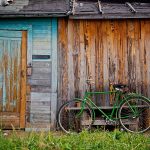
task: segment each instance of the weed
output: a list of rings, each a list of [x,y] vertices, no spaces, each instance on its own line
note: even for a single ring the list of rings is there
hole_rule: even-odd
[[[32,133],[26,133],[23,137],[19,135],[19,133],[15,131],[9,136],[7,137],[3,135],[2,131],[0,131],[0,150],[52,150],[107,150],[138,150],[149,150],[150,148],[150,136],[148,135],[149,136],[142,134],[133,134],[125,132],[121,132],[118,130],[116,130],[112,132],[104,131],[100,131],[96,130],[91,132],[84,131],[78,134],[69,134],[71,135],[61,134],[59,135],[51,132],[47,133],[42,132],[40,133],[30,132]]]

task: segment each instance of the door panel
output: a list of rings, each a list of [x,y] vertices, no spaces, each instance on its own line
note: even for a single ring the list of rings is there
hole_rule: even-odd
[[[12,31],[0,30],[0,105],[1,119],[1,123],[4,129],[5,128],[9,128],[13,126],[16,128],[20,127],[20,121],[21,93],[21,88],[22,82],[21,78],[22,66],[22,31]]]

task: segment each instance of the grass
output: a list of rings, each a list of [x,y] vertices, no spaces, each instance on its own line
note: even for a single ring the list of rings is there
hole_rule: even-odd
[[[55,133],[50,132],[48,133],[43,132],[39,133],[32,132],[30,133],[23,133],[21,134],[15,131],[10,135],[9,136],[5,136],[1,131],[0,134],[0,150],[150,150],[150,137],[149,135],[139,134],[134,134],[123,132],[121,132],[117,130],[116,130],[112,132],[102,131],[95,131],[90,133],[85,131],[79,134],[69,134],[71,135],[64,134],[59,132],[59,133],[55,132]]]

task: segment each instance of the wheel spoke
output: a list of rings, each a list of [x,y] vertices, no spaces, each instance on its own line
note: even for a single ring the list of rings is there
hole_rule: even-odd
[[[62,129],[64,131],[67,133],[74,132],[79,132],[83,130],[83,129],[87,129],[87,130],[91,127],[92,121],[92,112],[89,106],[85,102],[84,107],[84,109],[81,109],[82,103],[82,101],[78,100],[74,100],[76,101],[70,101],[64,104],[60,109],[58,113],[58,121],[59,125]]]
[[[150,127],[149,119],[150,117],[150,103],[146,101],[143,97],[133,97],[135,98],[130,98],[129,100],[124,102],[120,108],[119,113],[119,117],[121,125],[128,131],[132,132],[136,132],[138,133],[147,131]]]

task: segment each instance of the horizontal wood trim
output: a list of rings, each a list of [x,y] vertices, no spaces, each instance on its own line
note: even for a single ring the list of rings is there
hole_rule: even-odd
[[[51,93],[45,93],[35,92],[31,92],[31,101],[46,101],[44,102],[48,101],[49,102],[51,98]]]
[[[50,86],[51,88],[51,80],[41,79],[29,79],[28,82],[32,87],[32,85],[35,86],[37,85],[38,86]]]
[[[150,17],[150,13],[148,14],[141,14],[143,13],[139,14],[132,15],[132,14],[127,15],[123,14],[122,15],[120,14],[113,14],[112,16],[112,14],[98,15],[100,14],[96,15],[88,15],[90,14],[86,15],[81,15],[83,14],[77,15],[72,15],[68,18],[73,19],[79,20],[81,19],[85,20],[86,19],[93,19],[91,20],[95,19],[93,20],[98,19],[98,20],[100,19],[104,20],[113,19],[149,19]]]
[[[42,68],[39,63],[39,68],[34,68],[33,66],[32,70],[33,68],[33,74],[45,74],[43,73],[47,74],[51,74],[51,68],[50,67],[48,68]]]
[[[35,108],[40,106],[40,108],[45,107],[50,108],[50,101],[33,101],[32,104],[32,106],[36,107]]]
[[[30,114],[31,118],[31,122],[32,124],[36,123],[40,123],[38,124],[43,123],[41,124],[46,123],[50,123],[50,113],[32,113]]]
[[[20,125],[20,114],[19,113],[15,113],[1,112],[0,115],[0,120],[1,128],[6,129],[14,129],[12,128],[16,129],[20,128],[19,123]]]
[[[103,126],[108,125],[110,124],[107,124],[106,121],[107,120],[102,119],[98,119],[100,120],[95,120],[92,125],[105,125]],[[128,119],[124,119],[123,121],[125,125],[136,125],[139,123],[135,121],[134,122]],[[81,124],[84,125],[88,125],[91,123],[87,120],[88,121],[84,120],[86,121],[82,121]],[[117,122],[113,124],[111,124],[111,125],[116,126],[116,124],[120,124],[121,123]]]
[[[44,61],[33,61],[32,67],[35,68],[51,68],[51,62],[47,61],[42,62]]]
[[[46,93],[50,93],[51,91],[51,90],[50,86],[38,86],[40,85],[34,86],[32,84],[31,91],[33,92],[37,92]]]
[[[50,108],[48,111],[48,107],[43,108],[43,109],[39,107],[40,108],[35,107],[37,108],[33,107],[32,107],[30,111],[30,114],[34,113],[38,115],[41,114],[45,114],[49,113],[50,114],[51,110],[50,112]]]
[[[48,82],[51,78],[51,74],[49,73],[43,73],[45,72],[41,73],[37,73],[33,72],[31,76],[31,80],[48,80]]]
[[[49,123],[28,123],[27,122],[25,131],[49,131],[51,128],[51,124]]]

